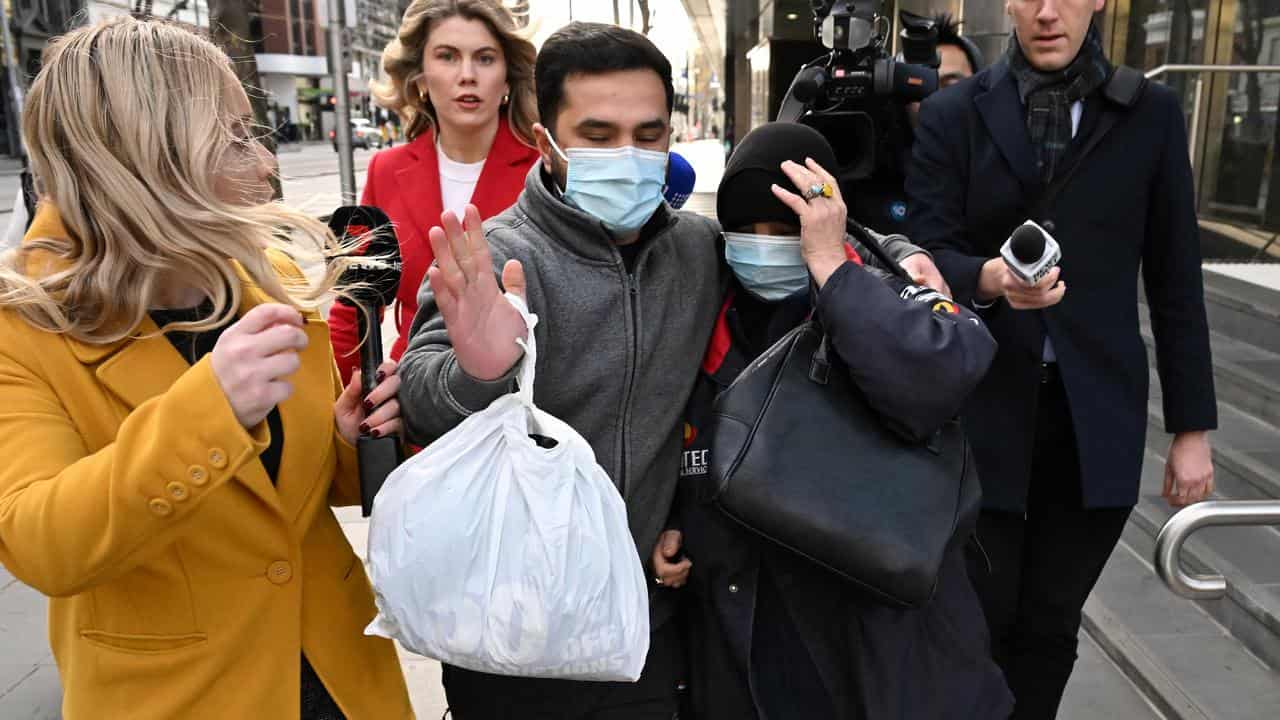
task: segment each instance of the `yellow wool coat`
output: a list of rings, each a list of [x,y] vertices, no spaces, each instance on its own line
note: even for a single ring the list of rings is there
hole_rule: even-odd
[[[11,312],[0,310],[0,561],[19,579],[51,597],[48,634],[64,687],[65,718],[195,719],[298,718],[300,707],[300,654],[305,654],[347,717],[353,720],[412,718],[406,687],[392,642],[362,635],[375,613],[373,594],[362,566],[329,506],[359,503],[355,451],[336,432],[332,406],[340,388],[325,321],[313,312],[306,317],[307,347],[293,382],[295,394],[279,406],[285,437],[276,487],[257,456],[271,441],[265,421],[249,432],[239,425],[211,369],[208,355],[191,367],[162,335],[95,346],[36,329]],[[27,237],[66,236],[55,210],[41,209]],[[241,312],[271,299],[247,279]],[[148,318],[137,335],[157,330]]]

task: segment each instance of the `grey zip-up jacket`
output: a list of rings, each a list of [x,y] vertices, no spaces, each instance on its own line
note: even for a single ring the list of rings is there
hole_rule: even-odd
[[[533,166],[516,205],[485,223],[484,229],[497,273],[509,258],[523,262],[529,310],[538,315],[534,400],[539,407],[568,423],[584,437],[626,501],[631,531],[647,574],[652,575],[651,554],[668,519],[677,484],[683,436],[683,416],[723,300],[725,266],[720,249],[720,226],[709,219],[661,206],[646,228],[633,273],[629,273],[610,234],[598,220],[561,201],[543,182],[540,163]],[[398,366],[402,382],[399,395],[408,441],[425,446],[512,389],[512,374],[487,383],[469,377],[457,364],[445,325],[428,282],[423,282],[406,352]],[[651,627],[658,628],[673,610],[671,592],[651,586]],[[884,241],[889,255],[897,260],[920,250],[898,235]]]
[[[532,167],[516,206],[484,223],[496,271],[511,257],[523,262],[530,311],[538,315],[534,399],[539,407],[568,423],[586,439],[626,502],[631,530],[647,574],[652,575],[650,557],[671,508],[679,472],[683,411],[695,381],[719,309],[722,265],[717,253],[719,228],[715,222],[661,206],[646,228],[633,273],[629,273],[609,233],[598,220],[562,202],[543,183],[540,163]],[[484,383],[467,376],[457,364],[445,325],[428,282],[419,289],[419,308],[399,371],[402,381],[399,397],[410,442],[428,444],[512,389],[509,377]],[[652,626],[656,628],[670,616],[670,590],[651,591]]]

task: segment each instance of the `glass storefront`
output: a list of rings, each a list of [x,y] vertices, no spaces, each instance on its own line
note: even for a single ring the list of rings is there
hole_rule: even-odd
[[[1180,97],[1189,133],[1188,151],[1195,178],[1204,258],[1211,260],[1254,260],[1280,262],[1280,61],[1280,0],[1109,0],[1097,18],[1110,59],[1150,73],[1154,81],[1167,85]],[[776,77],[790,78],[798,64],[786,67],[772,47],[777,39],[758,29],[772,28],[775,35],[794,24],[800,37],[808,38],[808,8],[804,0],[742,0],[755,24],[744,42],[738,84],[745,90],[734,120],[754,126],[772,116],[775,95],[787,89]],[[1009,28],[1002,0],[886,0],[886,9],[906,8],[925,14],[946,10],[963,17],[965,33],[982,43],[993,61],[1004,48]],[[1184,66],[1243,66],[1245,70],[1199,70]]]
[[[1182,99],[1190,135],[1189,151],[1196,177],[1198,205],[1206,259],[1280,261],[1280,243],[1274,239],[1280,230],[1280,155],[1276,154],[1280,92],[1280,72],[1182,70],[1170,69],[1154,78],[1174,89]],[[1259,68],[1280,64],[1280,0],[1116,0],[1109,4],[1101,20],[1111,57],[1148,72],[1170,65],[1249,66]]]

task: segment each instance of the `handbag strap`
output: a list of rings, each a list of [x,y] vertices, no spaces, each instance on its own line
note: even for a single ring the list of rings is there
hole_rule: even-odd
[[[847,217],[846,222],[847,232],[861,242],[863,246],[894,274],[901,279],[910,283],[914,282],[910,275],[895,261],[890,258],[878,240],[863,226],[851,217]]]
[[[818,328],[823,331],[818,349],[811,358],[809,376],[810,380],[821,385],[827,385],[830,371],[830,345],[827,333],[821,327],[821,323],[815,319],[813,321]]]
[[[821,334],[819,346],[811,360],[809,378],[816,383],[824,385],[828,382],[830,370],[830,341],[818,314],[817,299],[820,291],[811,277],[810,283],[811,321]],[[860,241],[864,248],[878,259],[892,274],[909,283],[914,282],[909,274],[896,262],[890,258],[878,240],[863,226],[851,217],[846,217],[846,231]]]

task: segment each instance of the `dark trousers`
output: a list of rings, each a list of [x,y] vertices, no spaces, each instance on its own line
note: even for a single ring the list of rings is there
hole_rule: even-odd
[[[1077,448],[1066,395],[1054,366],[1048,366],[1040,390],[1034,454],[1026,514],[983,510],[976,533],[981,547],[969,553],[970,575],[982,602],[991,633],[994,658],[1004,672],[1016,702],[1014,720],[1050,720],[1055,717],[1064,690],[1075,663],[1082,608],[1119,539],[1131,508],[1084,508]]]
[[[669,621],[651,635],[650,648],[641,676],[635,683],[578,681],[500,676],[470,671],[447,665],[443,666],[443,680],[452,720],[672,720],[677,717],[681,687],[685,679],[685,651],[679,622]]]

